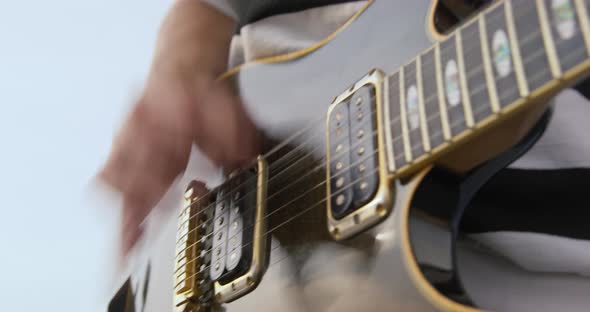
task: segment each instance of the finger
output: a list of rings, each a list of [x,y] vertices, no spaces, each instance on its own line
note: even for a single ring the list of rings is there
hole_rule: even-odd
[[[196,143],[207,156],[217,164],[226,168],[233,168],[243,165],[252,159],[258,154],[259,148],[259,133],[253,122],[250,120],[238,98],[227,94],[217,92],[213,92],[208,98],[207,103],[202,103],[198,112],[199,132],[195,135]]]
[[[144,219],[143,212],[145,205],[141,200],[129,196],[125,196],[123,202],[121,233],[121,251],[123,255],[127,255],[141,236],[143,232],[142,226],[141,225]]]

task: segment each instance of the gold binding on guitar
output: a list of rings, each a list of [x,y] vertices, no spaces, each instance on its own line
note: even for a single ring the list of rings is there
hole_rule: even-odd
[[[199,256],[200,250],[205,248],[205,240],[196,229],[200,226],[202,218],[201,214],[205,214],[209,200],[208,194],[204,184],[195,181],[191,181],[184,194],[181,211],[178,218],[179,227],[177,231],[176,252],[174,281],[175,289],[174,302],[175,306],[181,309],[195,301],[200,301],[206,293],[205,288],[211,285],[199,285],[201,280],[206,281],[203,275],[204,271],[200,269],[204,264]],[[203,196],[199,196],[199,194],[207,194]]]
[[[259,156],[257,160],[256,205],[256,212],[253,237],[251,242],[253,250],[251,264],[248,271],[227,284],[221,284],[218,280],[214,284],[214,288],[215,298],[218,303],[228,303],[245,295],[255,289],[259,284],[268,265],[267,242],[267,218],[268,220],[266,203],[267,193],[268,169],[267,161],[263,157]]]
[[[383,111],[384,107],[383,100],[383,84],[385,80],[385,75],[379,70],[373,69],[366,75],[352,86],[334,99],[328,110],[326,122],[326,181],[327,191],[326,198],[328,231],[335,240],[342,240],[353,236],[377,224],[385,219],[390,213],[392,209],[392,199],[394,195],[388,177],[387,156],[385,143],[383,135],[385,132],[385,117]],[[351,97],[360,89],[367,86],[372,86],[374,90],[375,105],[374,108],[376,128],[376,141],[378,184],[376,193],[368,203],[345,216],[339,219],[335,218],[332,212],[331,199],[334,195],[331,189],[330,148],[330,117],[335,108]]]
[[[177,311],[187,311],[184,309],[192,309],[196,311],[209,311],[211,307],[235,300],[255,289],[260,282],[268,264],[267,241],[267,211],[266,206],[268,171],[267,161],[259,155],[255,166],[256,182],[256,198],[254,224],[246,225],[253,228],[252,242],[246,242],[252,249],[250,266],[244,274],[224,283],[217,281],[212,281],[209,274],[210,261],[206,254],[211,252],[211,233],[207,233],[208,222],[213,219],[213,212],[210,192],[205,189],[204,185],[194,181],[190,184],[184,196],[183,207],[179,217],[179,226],[177,234],[177,255],[175,265],[175,292],[174,301]],[[196,195],[206,193],[206,195],[200,197]]]

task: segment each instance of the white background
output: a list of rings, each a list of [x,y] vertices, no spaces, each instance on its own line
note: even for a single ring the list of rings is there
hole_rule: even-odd
[[[115,130],[135,95],[139,92],[148,69],[158,26],[172,0],[109,0],[91,1],[85,0],[16,1],[0,0],[0,255],[0,311],[103,311],[112,271],[109,265],[113,250],[113,238],[116,233],[114,208],[92,199],[89,185],[93,176],[105,159]]]

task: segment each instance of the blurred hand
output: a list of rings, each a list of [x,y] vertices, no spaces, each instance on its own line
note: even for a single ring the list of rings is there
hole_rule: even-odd
[[[257,155],[259,139],[255,126],[247,116],[239,98],[231,93],[229,88],[221,83],[206,79],[188,80],[173,76],[156,76],[150,80],[144,93],[127,118],[115,140],[109,159],[100,174],[101,178],[123,194],[123,204],[122,245],[125,252],[132,246],[141,234],[140,224],[149,212],[158,202],[174,180],[186,168],[193,141],[216,164],[230,169],[240,166]]]
[[[230,39],[233,32],[233,21],[198,1],[178,1],[163,25],[153,66],[142,95],[129,114],[113,143],[112,151],[99,177],[123,194],[121,246],[125,254],[132,247],[142,233],[141,224],[149,212],[159,201],[175,179],[186,168],[192,144],[196,144],[216,165],[229,169],[239,167],[257,155],[259,144],[259,135],[255,126],[246,113],[239,97],[233,94],[228,83],[216,81],[216,77],[225,67]]]

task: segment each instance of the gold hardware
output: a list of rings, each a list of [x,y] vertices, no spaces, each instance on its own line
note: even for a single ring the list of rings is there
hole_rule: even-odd
[[[179,216],[179,229],[177,233],[178,237],[176,246],[177,254],[175,264],[175,291],[174,302],[177,307],[184,306],[187,302],[198,299],[203,294],[198,286],[200,277],[198,270],[201,264],[198,252],[198,248],[199,232],[194,230],[200,226],[201,218],[195,218],[208,203],[208,197],[198,197],[197,194],[205,193],[206,190],[204,185],[192,180],[184,194],[183,207]]]
[[[377,132],[377,149],[379,185],[375,196],[369,203],[358,209],[353,213],[346,216],[340,219],[335,219],[332,214],[331,207],[332,203],[330,199],[332,195],[331,183],[326,183],[327,187],[327,215],[328,231],[335,240],[340,240],[348,238],[384,220],[391,213],[393,195],[388,176],[387,156],[384,138],[385,129],[383,111],[383,90],[384,74],[379,70],[373,70],[360,80],[350,89],[348,89],[338,96],[328,110],[326,125],[327,148],[326,161],[330,165],[330,146],[329,117],[335,108],[353,95],[356,91],[365,86],[373,86],[375,94],[375,101]],[[330,170],[330,166],[327,166],[326,175],[326,181],[330,181],[331,177]],[[344,204],[346,197],[336,197],[336,204],[340,203]],[[359,173],[366,171],[366,166],[362,164],[358,166]],[[353,167],[349,170],[355,170]]]
[[[248,271],[239,277],[226,284],[221,284],[218,280],[214,284],[214,289],[215,297],[218,303],[228,303],[241,297],[252,291],[258,286],[267,267],[266,247],[267,243],[267,217],[266,201],[267,193],[268,169],[266,160],[260,156],[258,157],[257,172],[256,212],[252,244],[252,258],[250,267]]]

